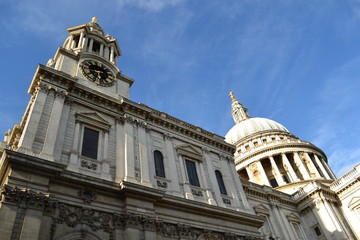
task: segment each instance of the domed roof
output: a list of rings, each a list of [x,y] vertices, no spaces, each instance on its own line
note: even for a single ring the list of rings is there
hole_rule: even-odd
[[[255,133],[259,133],[265,131],[280,131],[289,132],[284,126],[272,120],[264,118],[249,118],[247,119],[242,121],[238,123],[229,130],[225,137],[225,141],[229,143],[234,144],[241,139],[247,136],[251,135]]]

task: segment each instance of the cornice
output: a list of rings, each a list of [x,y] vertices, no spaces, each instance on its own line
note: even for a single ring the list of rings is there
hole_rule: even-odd
[[[252,153],[235,161],[235,164],[238,164],[254,157],[261,154],[272,151],[281,149],[292,148],[305,148],[314,150],[318,152],[324,157],[325,157],[325,161],[327,162],[325,153],[320,149],[310,143],[302,141],[301,143],[289,143],[283,142],[274,144],[274,146],[271,146],[265,147],[260,150],[256,150]]]
[[[277,202],[284,205],[288,206],[295,207],[297,206],[296,202],[291,198],[291,195],[276,190],[271,188],[271,187],[266,186],[248,182],[249,181],[242,180],[242,183],[244,191],[248,197],[252,196],[258,198],[260,198],[267,201],[274,202],[272,203]]]
[[[209,132],[197,126],[188,123],[164,113],[151,108],[143,104],[138,104],[124,98],[121,103],[125,111],[134,114],[141,119],[146,122],[149,127],[153,125],[159,128],[174,132],[184,135],[202,142],[216,147],[231,153],[235,152],[235,146],[231,144],[225,142],[224,138],[214,133]]]
[[[164,191],[154,188],[147,187],[140,184],[124,181],[117,183],[110,181],[100,179],[67,170],[65,164],[52,162],[33,156],[9,150],[5,150],[5,158],[8,163],[10,168],[19,168],[28,171],[47,176],[57,182],[61,181],[70,184],[75,184],[79,186],[86,184],[86,186],[92,186],[96,189],[102,190],[108,192],[120,193],[124,197],[129,197],[153,201],[155,205],[169,206],[173,209],[177,209],[183,212],[189,212],[200,215],[218,216],[225,219],[257,227],[261,226],[263,222],[262,218],[245,211],[243,212],[212,205],[166,194]]]
[[[224,150],[231,153],[235,152],[235,146],[225,142],[224,138],[214,133],[209,132],[197,126],[188,123],[164,113],[151,108],[143,104],[132,102],[131,100],[124,98],[117,99],[79,84],[77,82],[77,78],[43,65],[39,65],[28,93],[33,94],[39,84],[40,80],[45,83],[54,85],[67,91],[67,99],[71,102],[76,102],[93,108],[98,105],[97,111],[102,111],[120,118],[124,116],[124,114],[130,114],[146,122],[148,126],[152,124],[158,127],[169,131],[176,132],[180,134]]]

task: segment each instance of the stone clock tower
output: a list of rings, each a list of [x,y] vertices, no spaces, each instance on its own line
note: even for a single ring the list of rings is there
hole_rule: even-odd
[[[131,102],[129,91],[134,80],[123,75],[117,66],[117,61],[121,54],[118,42],[101,28],[95,18],[89,23],[67,29],[69,36],[46,65],[38,66],[28,91],[31,98],[20,123],[6,133],[0,149],[0,183],[3,190],[0,208],[0,239],[36,239],[69,240],[88,239],[95,240],[150,239],[261,239],[259,228],[265,221],[251,209],[235,169],[233,158],[234,146],[225,142],[224,138],[144,105]]]

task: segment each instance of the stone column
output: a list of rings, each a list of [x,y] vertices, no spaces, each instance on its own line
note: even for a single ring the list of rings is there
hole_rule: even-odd
[[[324,167],[322,162],[321,161],[317,156],[315,153],[314,156],[315,160],[321,171],[325,177],[327,179],[331,179],[331,178],[328,173]]]
[[[73,45],[73,35],[70,35],[69,40],[67,44],[66,49],[71,49]]]
[[[323,164],[323,165],[327,171],[327,173],[333,178],[331,179],[335,179],[333,180],[337,179],[335,175],[326,162],[322,159],[321,160]]]
[[[59,89],[55,89],[55,98],[50,118],[44,143],[42,151],[39,155],[47,160],[54,161],[54,150],[58,134],[58,130],[60,125],[61,115],[62,117],[62,111],[64,104],[65,99],[68,93],[64,90]]]
[[[109,54],[110,50],[109,52],[109,47],[106,47],[105,45],[104,52],[104,59],[105,57],[108,61],[110,59]]]
[[[104,45],[102,44],[100,44],[100,48],[99,55],[103,57],[104,49]]]
[[[262,183],[260,183],[268,186],[271,186],[266,174],[266,173],[262,165],[260,160],[259,160],[255,162],[254,163],[257,169],[260,173],[261,179],[260,179]]]
[[[308,173],[307,169],[301,159],[298,153],[296,152],[294,152],[294,158],[295,162],[299,169],[304,179],[304,180],[311,179],[309,172]]]
[[[125,138],[124,123],[122,119],[117,119],[116,124],[116,170],[115,179],[116,183],[120,183],[125,177]]]
[[[134,145],[134,141],[133,124],[130,119],[127,118],[125,124],[125,175],[125,180],[128,181],[137,182],[135,176],[135,166]]]
[[[88,52],[92,52],[93,50],[92,51],[93,47],[94,39],[90,39],[90,44],[89,45]]]
[[[114,63],[114,48],[115,47],[111,46],[110,51],[110,62]]]
[[[296,174],[289,161],[287,158],[286,154],[284,153],[282,153],[281,156],[282,156],[283,164],[285,169],[289,174],[291,178],[291,182],[295,182],[299,181],[299,179],[296,175]]]
[[[28,116],[21,137],[19,141],[19,146],[18,150],[28,154],[32,154],[32,149],[33,145],[39,125],[40,119],[42,115],[43,109],[45,105],[48,92],[48,88],[45,84],[41,84],[37,89],[30,102],[28,106],[29,110]]]
[[[87,51],[87,47],[88,39],[87,37],[84,37],[82,43],[83,52]]]
[[[320,178],[321,176],[312,160],[309,155],[309,154],[305,152],[302,154],[304,154],[306,161],[307,159],[308,167],[310,167],[311,168],[314,173],[315,173],[316,177]]]
[[[255,181],[252,173],[249,166],[248,166],[245,168],[247,173],[249,177],[249,179],[250,181],[255,183]]]
[[[152,186],[150,179],[149,173],[149,169],[148,162],[149,164],[148,152],[148,148],[146,138],[147,140],[146,125],[146,124],[147,123],[143,122],[139,124],[138,133],[139,143],[139,147],[141,175],[141,182],[143,185]]]
[[[84,32],[81,32],[80,35],[78,45],[77,47],[80,48],[82,46],[82,42],[84,37]]]
[[[75,45],[74,36],[75,35],[71,35],[70,48],[71,49],[77,47]]]
[[[278,182],[279,186],[284,185],[286,184],[282,178],[281,174],[279,170],[273,157],[274,156],[269,156],[270,161],[272,168],[273,168],[275,177],[277,182]]]

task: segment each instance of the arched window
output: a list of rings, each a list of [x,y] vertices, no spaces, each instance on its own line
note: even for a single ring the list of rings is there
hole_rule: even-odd
[[[165,178],[165,173],[163,160],[163,156],[161,152],[157,150],[155,151],[154,152],[154,158],[155,168],[155,172],[156,176]]]
[[[223,181],[222,175],[220,171],[218,170],[216,170],[215,173],[218,184],[219,185],[220,193],[224,195],[227,195],[227,193],[224,182]]]

